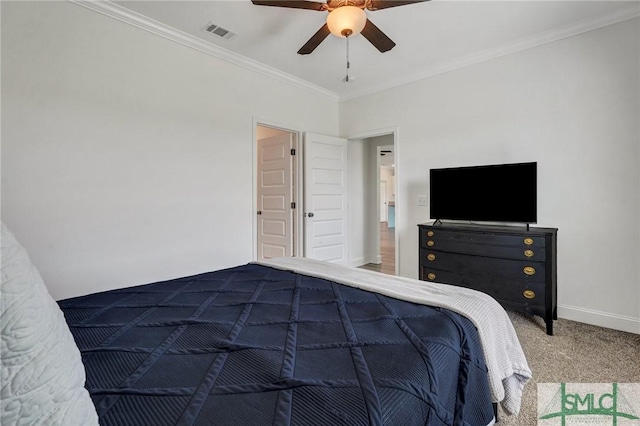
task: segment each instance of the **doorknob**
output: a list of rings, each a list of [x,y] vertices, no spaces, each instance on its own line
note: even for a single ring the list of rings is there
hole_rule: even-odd
[[[314,217],[314,215],[311,211],[309,214],[308,212],[308,217],[311,217],[309,218]]]
[[[262,211],[258,210],[260,211],[257,211],[257,214],[260,215],[262,214]]]

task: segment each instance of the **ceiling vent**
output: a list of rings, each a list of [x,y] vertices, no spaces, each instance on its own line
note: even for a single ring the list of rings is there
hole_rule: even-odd
[[[236,34],[216,24],[210,22],[201,29],[204,31],[210,33],[220,38],[227,40],[235,36]]]

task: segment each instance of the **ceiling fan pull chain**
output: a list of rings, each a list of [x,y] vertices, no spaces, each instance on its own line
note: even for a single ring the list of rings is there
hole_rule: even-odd
[[[348,82],[349,82],[349,71],[350,67],[349,56],[349,36],[346,36],[346,74],[345,81]]]

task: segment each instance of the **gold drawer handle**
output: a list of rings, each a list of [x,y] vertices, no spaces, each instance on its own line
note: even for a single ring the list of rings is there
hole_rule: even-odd
[[[435,254],[431,253],[430,253],[427,255],[427,259],[430,261],[432,261],[436,259],[436,258]]]
[[[532,245],[534,242],[535,241],[531,238],[526,238],[523,240],[525,245]]]
[[[428,279],[431,280],[435,280],[436,276],[434,273],[429,273],[427,276]]]
[[[535,268],[530,266],[527,266],[523,268],[523,272],[527,275],[531,276],[535,274],[536,272]]]
[[[532,299],[535,298],[536,295],[534,291],[530,290],[524,290],[523,292],[523,296],[528,299]]]
[[[427,232],[427,236],[432,237],[434,234],[434,232],[430,230],[430,231]]]
[[[524,255],[527,257],[532,257],[534,256],[534,252],[532,250],[526,249],[528,250],[524,250]]]
[[[435,244],[433,240],[428,240],[427,242],[427,246],[431,247],[435,245],[433,244]]]

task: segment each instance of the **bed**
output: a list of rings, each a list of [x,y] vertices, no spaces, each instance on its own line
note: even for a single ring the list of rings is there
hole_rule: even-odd
[[[67,346],[73,345],[80,365],[84,395],[59,399],[72,407],[52,410],[63,420],[46,424],[164,425],[492,425],[496,403],[508,414],[517,414],[524,385],[532,375],[507,315],[494,299],[472,290],[438,285],[300,258],[284,258],[250,263],[202,274],[56,301],[67,326]],[[3,389],[2,418],[17,418],[30,410],[7,398]],[[74,414],[82,397],[91,402]]]

